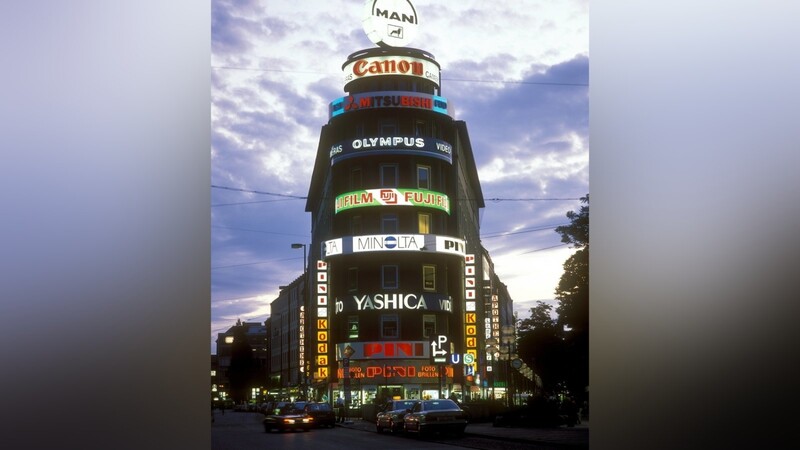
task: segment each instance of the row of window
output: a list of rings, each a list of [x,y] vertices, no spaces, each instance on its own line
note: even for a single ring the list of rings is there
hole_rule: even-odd
[[[399,275],[399,267],[396,265],[382,265],[380,273],[381,275],[381,287],[384,289],[398,289],[400,284]],[[436,291],[436,265],[429,265],[427,264],[422,266],[422,289],[426,291]],[[348,291],[355,291],[359,289],[359,267],[352,267],[348,269]]]
[[[399,186],[399,165],[396,163],[384,163],[379,165],[379,187],[391,187],[395,188]],[[420,189],[430,190],[432,185],[431,181],[431,166],[418,164],[416,167],[416,175],[415,179],[417,188]],[[363,177],[363,172],[361,166],[356,166],[351,168],[350,175],[350,189],[355,190],[364,188]]]
[[[398,214],[390,213],[386,213],[380,215],[380,230],[382,234],[392,234],[400,232],[399,219]],[[416,233],[423,234],[429,234],[433,233],[432,224],[433,217],[431,213],[417,213],[417,220]],[[355,215],[350,218],[350,235],[361,235],[364,231],[362,216]]]
[[[396,77],[385,76],[381,77],[372,77],[359,80],[352,85],[356,88],[351,88],[349,94],[355,94],[376,91],[400,91],[424,93],[434,95],[438,95],[439,90],[433,82],[409,76],[398,76]]]
[[[396,314],[382,314],[380,318],[380,337],[387,339],[400,339],[400,317]],[[424,338],[430,338],[436,335],[436,316],[431,314],[425,314],[422,318],[422,329]],[[355,315],[348,316],[347,335],[347,339],[359,339],[359,316]],[[409,320],[411,327],[417,319]]]

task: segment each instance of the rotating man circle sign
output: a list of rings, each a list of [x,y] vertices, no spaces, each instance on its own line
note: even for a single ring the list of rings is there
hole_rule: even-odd
[[[363,28],[369,39],[374,43],[382,47],[400,47],[408,45],[416,35],[418,24],[418,16],[416,10],[409,0],[366,0],[364,6]]]

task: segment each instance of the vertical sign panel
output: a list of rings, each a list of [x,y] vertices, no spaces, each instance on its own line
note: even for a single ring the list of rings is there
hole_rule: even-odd
[[[316,332],[317,342],[315,359],[317,364],[317,370],[314,375],[317,380],[326,380],[329,372],[328,355],[328,338],[330,330],[328,316],[328,266],[326,261],[318,260],[316,266],[316,281],[317,309]]]

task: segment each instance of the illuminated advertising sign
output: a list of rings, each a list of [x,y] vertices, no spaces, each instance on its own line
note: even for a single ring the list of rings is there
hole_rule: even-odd
[[[439,366],[431,364],[426,364],[418,361],[410,360],[385,364],[377,360],[375,361],[352,361],[349,366],[349,378],[364,380],[363,385],[368,381],[372,383],[383,382],[387,380],[393,383],[437,383],[441,369],[447,377],[453,377],[454,371],[452,366]],[[337,372],[339,379],[343,379],[344,371],[340,365]]]
[[[316,348],[315,357],[317,368],[313,375],[316,379],[323,380],[327,379],[329,374],[328,357],[328,335],[330,331],[328,315],[328,263],[319,259],[316,264],[316,273],[317,287],[316,291],[317,301],[316,336]],[[301,359],[303,354],[301,350]]]
[[[356,342],[341,344],[337,344],[337,359],[341,357],[344,353],[344,349],[347,345],[353,350],[350,357],[351,360],[379,359],[395,359],[399,358],[408,359],[426,359],[430,357],[429,346],[427,342],[421,341],[382,341],[380,342]]]
[[[324,257],[365,252],[401,251],[421,251],[451,254],[461,256],[465,255],[465,241],[454,237],[428,234],[415,234],[411,235],[376,235],[350,236],[329,240],[322,243]]]
[[[360,59],[347,63],[343,69],[345,76],[344,80],[345,84],[358,79],[388,75],[405,75],[412,76],[429,80],[439,86],[440,82],[440,68],[436,63],[426,59],[416,58],[408,56],[373,56]]]
[[[381,154],[426,156],[440,159],[452,164],[452,157],[453,149],[452,145],[442,140],[430,138],[403,136],[392,136],[388,137],[374,137],[357,139],[338,143],[330,147],[331,166],[348,158]]]
[[[412,41],[416,34],[419,22],[417,13],[412,3],[408,0],[366,0],[364,4],[362,26],[368,38],[374,43],[380,46],[400,47],[408,45]]]
[[[368,295],[353,295],[335,299],[335,314],[377,310],[388,311],[411,310],[418,310],[452,312],[453,308],[453,302],[451,297],[443,294],[431,293],[420,294],[416,293],[380,293]]]
[[[450,116],[448,100],[443,97],[435,95],[414,92],[394,91],[381,91],[379,92],[371,92],[347,96],[335,100],[329,104],[329,119],[345,113],[360,110],[379,108],[406,108],[427,110]]]
[[[405,189],[387,188],[385,189],[373,189],[350,192],[337,196],[335,200],[335,213],[355,208],[377,206],[413,206],[426,207],[441,210],[450,214],[449,196],[432,191],[417,189]]]

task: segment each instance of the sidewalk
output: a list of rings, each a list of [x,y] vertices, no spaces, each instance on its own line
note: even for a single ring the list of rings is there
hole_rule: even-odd
[[[476,436],[506,441],[544,444],[574,449],[583,448],[589,448],[589,423],[585,419],[581,424],[571,427],[562,426],[553,428],[495,427],[490,423],[471,423],[466,427],[465,436]],[[335,424],[339,426],[371,432],[376,432],[375,422],[354,418],[348,422]]]

